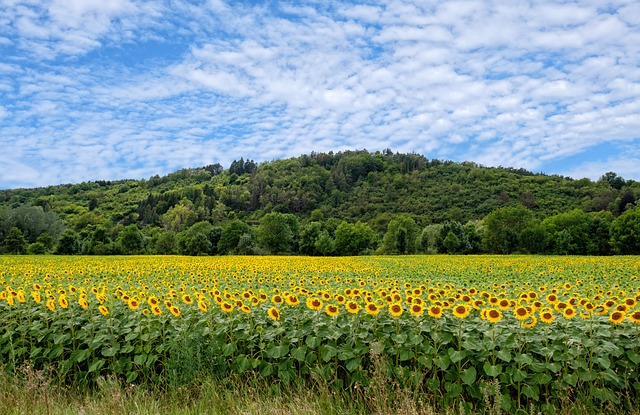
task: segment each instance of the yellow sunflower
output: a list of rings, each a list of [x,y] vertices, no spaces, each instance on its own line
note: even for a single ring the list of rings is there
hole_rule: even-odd
[[[549,309],[544,309],[540,311],[540,319],[543,323],[548,324],[552,323],[554,320],[554,316],[553,312]]]
[[[389,313],[394,317],[398,317],[403,314],[403,310],[404,312],[402,305],[399,303],[389,304]]]
[[[179,308],[176,306],[171,306],[169,309],[172,315],[177,317],[180,316],[181,313]]]
[[[630,314],[629,314],[628,318],[632,323],[636,324],[640,324],[640,311],[636,311]]]
[[[221,308],[223,312],[228,313],[230,313],[234,308],[234,304],[228,303],[230,302],[223,301],[220,305]]]
[[[280,314],[279,310],[274,307],[271,307],[268,311],[268,315],[271,319],[275,321],[279,321],[280,319]]]
[[[322,301],[320,299],[313,297],[308,297],[306,301],[306,305],[308,309],[314,310],[318,310],[322,309],[323,305]]]
[[[424,310],[422,305],[420,304],[412,304],[410,308],[410,313],[415,316],[419,316],[423,314]]]
[[[353,314],[357,314],[360,311],[361,307],[354,301],[348,301],[345,307],[348,312]]]
[[[514,310],[514,314],[517,320],[523,321],[525,320],[529,317],[529,313],[528,311],[525,307],[521,306]]]
[[[336,305],[332,304],[328,304],[325,308],[325,312],[330,316],[333,317],[337,316],[339,313],[339,309]]]
[[[485,313],[485,316],[487,320],[493,323],[499,322],[502,318],[502,314],[500,310],[499,309],[491,308],[492,309],[488,309]]]
[[[470,311],[469,307],[465,304],[459,304],[453,307],[453,315],[458,318],[462,319],[468,316],[470,312]]]
[[[621,324],[624,320],[626,316],[624,312],[618,311],[614,311],[614,312],[610,314],[609,319],[610,322],[614,324]]]
[[[109,314],[109,310],[103,305],[100,305],[98,308],[101,314],[105,316]]]
[[[378,314],[379,314],[380,310],[374,303],[367,303],[365,307],[365,311],[369,314],[374,316]]]
[[[441,318],[443,315],[443,311],[442,307],[435,305],[430,307],[429,306],[428,313],[431,317],[437,318]]]

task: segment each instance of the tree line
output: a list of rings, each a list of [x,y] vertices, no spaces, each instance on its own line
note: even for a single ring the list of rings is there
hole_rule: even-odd
[[[217,163],[194,169],[184,169],[163,177],[155,176],[147,180],[100,181],[32,189],[0,190],[0,252],[10,254],[183,254],[187,255],[266,254],[338,255],[440,253],[454,254],[511,253],[595,255],[640,254],[640,210],[636,206],[640,184],[608,172],[597,181],[535,174],[522,169],[484,167],[471,162],[459,163],[428,159],[422,155],[393,153],[389,150],[372,153],[365,150],[336,153],[318,153],[258,164],[251,160],[235,160],[227,170]]]

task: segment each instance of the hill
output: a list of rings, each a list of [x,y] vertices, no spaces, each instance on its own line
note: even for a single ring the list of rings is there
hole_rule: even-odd
[[[364,223],[373,231],[376,241],[368,245],[369,250],[381,247],[390,223],[399,217],[411,220],[419,230],[454,222],[462,224],[479,223],[494,211],[505,207],[526,209],[532,223],[540,223],[547,218],[577,210],[584,213],[608,212],[613,219],[633,206],[640,195],[640,183],[608,173],[596,182],[586,179],[577,180],[555,175],[536,174],[522,169],[485,167],[471,162],[458,163],[427,158],[419,154],[398,154],[389,150],[372,153],[364,150],[333,153],[317,153],[257,164],[251,160],[236,160],[226,169],[218,164],[180,170],[165,176],[154,176],[146,180],[97,181],[29,189],[0,190],[0,239],[5,252],[9,252],[6,240],[14,227],[20,230],[27,246],[34,244],[43,233],[45,252],[56,248],[65,231],[76,239],[72,252],[99,253],[115,253],[129,250],[116,243],[123,230],[135,224],[143,244],[132,251],[155,252],[153,247],[162,234],[175,235],[175,252],[181,251],[180,239],[189,228],[202,221],[212,226],[210,241],[216,247],[222,232],[231,221],[248,226],[239,231],[250,236],[251,252],[273,252],[260,241],[259,228],[268,217],[287,218],[293,225],[294,242],[286,247],[287,252],[299,252],[301,233],[308,224],[316,221],[334,242],[338,225],[344,221],[348,224]],[[218,253],[212,247],[208,253]]]

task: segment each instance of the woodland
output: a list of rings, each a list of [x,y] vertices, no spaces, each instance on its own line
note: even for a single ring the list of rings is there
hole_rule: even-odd
[[[610,171],[595,181],[538,173],[506,167],[487,167],[471,162],[457,162],[431,159],[416,153],[360,150],[311,154],[259,163],[242,158],[234,160],[227,169],[219,164],[183,169],[167,175],[140,180],[95,181],[26,189],[0,190],[0,254],[119,255],[140,254],[225,255],[303,255],[504,254],[609,255],[640,254],[640,182],[625,179]]]

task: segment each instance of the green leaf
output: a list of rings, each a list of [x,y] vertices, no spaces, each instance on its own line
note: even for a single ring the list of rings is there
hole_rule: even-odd
[[[575,387],[578,381],[578,375],[575,371],[570,373],[564,373],[562,378],[564,382],[574,387]]]
[[[552,380],[552,376],[546,373],[538,373],[533,376],[533,378],[534,382],[539,385],[544,385],[548,383]]]
[[[628,350],[626,354],[629,359],[630,360],[636,365],[640,365],[640,354],[639,354],[632,350]]]
[[[89,373],[93,372],[98,371],[104,366],[105,362],[105,360],[103,359],[97,359],[93,361],[92,362],[89,366],[88,371]]]
[[[456,383],[446,382],[445,385],[446,394],[449,398],[453,398],[457,397],[461,394],[463,390],[462,386]]]
[[[611,364],[611,362],[607,356],[600,356],[595,359],[598,364],[605,370],[610,368]]]
[[[225,357],[231,356],[232,354],[236,352],[237,348],[236,344],[232,342],[233,343],[228,343],[223,346],[222,348],[222,352]]]
[[[321,359],[325,362],[327,362],[337,355],[337,350],[334,346],[326,344],[324,344],[319,347],[319,354]]]
[[[301,362],[305,361],[306,356],[307,346],[303,345],[298,347],[291,350],[291,356],[295,359]]]
[[[518,363],[522,365],[529,365],[533,363],[533,359],[530,355],[526,354],[522,353],[524,354],[517,354],[514,358],[514,360]]]
[[[313,336],[307,336],[305,340],[305,344],[311,349],[315,349],[320,345],[320,341],[317,337]]]
[[[147,355],[145,354],[138,354],[140,355],[135,355],[133,360],[134,362],[135,363],[139,365],[143,365],[147,359]]]
[[[539,397],[539,389],[537,385],[528,385],[528,384],[523,386],[522,391],[523,394],[533,400],[538,401]]]
[[[483,364],[483,369],[485,373],[489,376],[494,377],[498,376],[502,371],[502,366],[499,364],[495,365],[491,365],[489,362],[485,362],[484,366]]]
[[[347,371],[352,372],[353,372],[359,368],[360,367],[361,359],[359,358],[355,358],[351,360],[350,360],[347,362],[345,368],[346,366]]]
[[[126,380],[126,382],[130,384],[134,382],[137,378],[138,376],[138,372],[136,371],[132,371],[128,373]]]
[[[449,366],[451,362],[449,356],[447,355],[438,355],[435,359],[434,361],[435,365],[439,367],[442,370],[446,370]]]
[[[475,381],[477,376],[477,372],[475,368],[476,367],[471,366],[460,373],[460,377],[463,382],[468,385],[472,385]]]
[[[467,356],[467,352],[463,350],[462,351],[454,350],[453,348],[449,348],[447,352],[450,358],[451,362],[455,364],[462,360]]]
[[[510,362],[512,358],[512,357],[509,351],[504,349],[498,351],[496,355],[498,358],[505,362]]]

